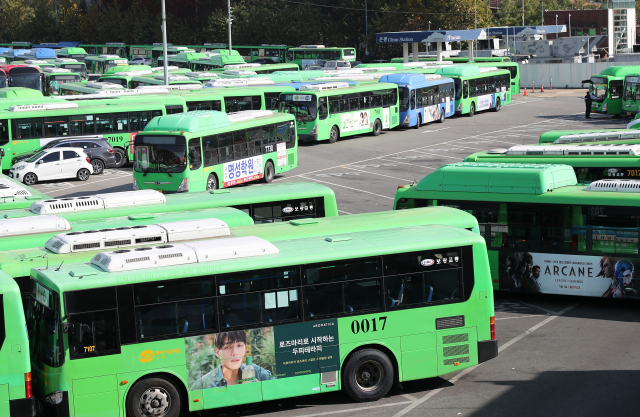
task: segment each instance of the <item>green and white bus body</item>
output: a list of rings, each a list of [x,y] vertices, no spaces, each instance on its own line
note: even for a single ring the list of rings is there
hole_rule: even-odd
[[[56,67],[69,70],[72,72],[80,74],[82,80],[87,80],[87,72],[86,65],[84,61],[80,61],[76,59],[70,58],[58,58],[49,62],[53,63]]]
[[[510,72],[506,70],[499,70],[493,67],[485,67],[481,68],[474,65],[456,65],[452,66],[445,66],[437,69],[434,74],[439,74],[444,77],[449,77],[454,79],[456,115],[461,115],[465,114],[471,117],[477,111],[488,110],[499,111],[502,105],[510,104],[511,100],[510,77]]]
[[[232,113],[251,110],[265,110],[265,98],[264,93],[260,89],[246,88],[204,88],[200,90],[188,91],[171,91],[170,93],[182,96],[185,100],[188,111],[207,110],[213,110],[228,113]]]
[[[0,148],[4,149],[6,155],[2,160],[2,169],[10,169],[14,155],[37,149],[50,141],[61,137],[84,136],[92,136],[97,135],[107,139],[118,155],[124,153],[132,143],[132,139],[153,117],[165,114],[165,107],[159,103],[149,103],[144,106],[140,104],[128,104],[115,102],[110,105],[93,106],[68,103],[55,103],[12,106],[9,110],[0,111],[0,124],[9,128],[0,131]],[[124,164],[126,159],[118,162]]]
[[[286,56],[286,61],[295,63],[302,69],[303,69],[314,64],[319,60],[336,60],[352,62],[356,60],[356,53],[355,48],[333,47],[326,47],[323,45],[301,45],[300,47],[294,48],[288,48]]]
[[[41,91],[29,88],[23,87],[5,87],[0,89],[0,99],[32,98],[35,102],[39,98],[44,97]]]
[[[273,63],[286,62],[286,52],[289,46],[283,45],[278,45],[264,44],[259,46],[244,46],[242,45],[238,46],[234,45],[234,49],[241,55],[246,62],[252,62],[259,59],[270,59]],[[226,48],[226,45],[216,45],[217,49],[221,46]]]
[[[248,111],[229,114],[213,111],[197,111],[179,115],[172,115],[153,119],[137,137],[134,146],[134,189],[155,189],[164,192],[179,192],[211,190],[257,180],[271,182],[276,174],[281,174],[298,166],[298,160],[295,121],[292,115],[275,114],[269,111]]]
[[[52,68],[43,68],[44,81],[43,85],[44,87],[44,95],[49,96],[55,96],[60,95],[60,86],[66,83],[73,82],[81,82],[81,75],[70,70],[61,68],[53,67]]]
[[[223,68],[227,65],[232,65],[245,64],[244,60],[235,49],[230,52],[227,50],[213,50],[214,54],[203,58],[193,60],[189,63],[192,71],[210,71]]]
[[[599,73],[592,75],[590,79],[581,82],[589,84],[589,92],[592,97],[592,112],[596,113],[616,115],[621,115],[623,111],[624,82],[627,75],[632,75],[640,73],[640,66],[612,66],[606,68]]]
[[[117,55],[100,55],[98,56],[87,56],[85,59],[85,64],[86,64],[88,73],[93,74],[105,74],[109,69],[120,66],[126,66],[128,63],[127,59],[125,59]]]
[[[640,180],[599,180],[586,187],[578,184],[572,167],[564,165],[472,163],[459,163],[441,167],[415,185],[397,189],[395,208],[399,209],[437,205],[457,208],[474,215],[480,223],[480,232],[485,238],[491,266],[494,289],[512,291],[616,298],[637,297],[640,281],[633,273],[640,263],[638,248],[638,236],[640,229],[636,213],[640,197]]]
[[[475,153],[466,158],[464,162],[474,162],[554,164],[565,164],[573,167],[579,183],[584,184],[604,179],[640,179],[640,144],[600,143],[579,143],[577,144],[546,144],[520,145],[505,149],[497,149],[492,151]]]
[[[26,59],[28,60],[18,61],[14,61],[10,64],[15,65],[26,65],[35,67],[41,70],[41,73],[44,68],[52,67],[55,68],[55,64],[52,63],[47,60],[41,59]]]
[[[195,50],[185,46],[167,46],[167,52],[168,56],[171,55],[176,55],[180,53],[196,53]],[[152,63],[159,66],[160,65],[159,61],[160,61],[164,54],[162,45],[158,46],[154,46],[151,51]]]
[[[496,61],[476,62],[477,58],[471,65],[476,65],[479,67],[492,67],[500,69],[508,70],[510,73],[510,89],[512,95],[520,93],[520,76],[519,65],[517,62],[503,61]]]
[[[3,215],[13,210],[29,208],[36,200],[50,199],[51,198],[47,195],[30,187],[16,181],[0,173],[0,211]]]
[[[296,94],[283,94],[280,98],[280,112],[294,114],[297,122],[299,141],[320,141],[327,140],[331,143],[335,143],[338,138],[366,133],[372,133],[375,137],[384,129],[392,129],[399,125],[398,104],[398,85],[389,83],[378,83],[361,86],[351,86],[343,82],[336,82],[305,85],[301,86]]]
[[[156,257],[181,250],[191,258],[159,262],[155,268],[131,261],[119,272],[112,272],[119,259],[132,259],[136,253],[103,253],[94,257],[90,264],[66,264],[57,270],[32,269],[36,308],[50,306],[58,327],[55,338],[37,339],[34,345],[48,348],[33,351],[32,370],[35,393],[52,414],[74,413],[75,417],[100,411],[122,416],[144,403],[144,393],[151,387],[162,389],[166,417],[178,416],[183,406],[192,411],[343,390],[356,400],[377,400],[387,394],[393,383],[432,377],[468,368],[497,356],[493,300],[485,242],[474,232],[447,226],[433,225],[334,235],[330,237],[295,238],[272,243],[258,237],[230,238],[174,245],[165,253],[154,247],[144,255]],[[230,365],[222,352],[216,356],[230,341],[237,342],[241,360]],[[80,344],[80,330],[96,328],[99,322],[112,331],[86,333]],[[376,371],[377,379],[370,383],[364,374],[370,365]],[[36,330],[47,323],[35,316],[31,323]],[[204,258],[217,248],[225,247],[224,254]],[[171,330],[161,324],[172,321],[178,324]],[[148,415],[153,415],[157,404],[150,402]],[[424,323],[416,334],[415,322]],[[186,314],[171,315],[170,308]],[[72,279],[86,274],[92,279]]]
[[[120,42],[108,42],[105,44],[81,44],[77,47],[84,49],[86,53],[90,56],[96,56],[108,54],[109,55],[116,55],[122,58],[127,58],[126,47],[124,43]]]
[[[264,97],[265,105],[265,110],[270,110],[275,112],[279,112],[279,107],[280,99],[281,95],[287,93],[292,94],[297,91],[295,87],[288,85],[269,85],[265,86],[255,86],[251,88],[262,92]]]
[[[175,66],[181,68],[185,68],[190,69],[190,65],[191,61],[199,59],[204,59],[208,57],[208,55],[204,53],[190,52],[180,52],[174,55],[168,55],[167,59],[168,65]],[[157,60],[157,66],[162,67],[164,61],[163,56],[159,56]]]
[[[203,84],[203,85],[210,81],[214,80],[219,78],[219,74],[214,72],[203,72],[205,71],[197,72],[191,71],[184,74],[186,76],[193,80]]]
[[[36,413],[36,400],[33,395],[31,375],[31,366],[29,356],[29,341],[25,318],[25,313],[20,290],[17,283],[7,274],[0,272],[0,361],[2,368],[0,375],[0,387],[2,387],[2,395],[0,399],[0,415],[11,417],[34,417]]]
[[[60,49],[57,53],[57,58],[68,59],[74,59],[78,62],[84,62],[86,56],[88,55],[84,48],[78,47],[66,47]]]

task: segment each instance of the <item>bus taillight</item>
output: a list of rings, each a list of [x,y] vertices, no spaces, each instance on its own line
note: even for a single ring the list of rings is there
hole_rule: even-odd
[[[29,373],[25,373],[25,394],[26,398],[30,398],[33,397],[32,382],[31,376],[31,372],[27,372]]]
[[[491,340],[496,340],[495,325],[495,316],[491,316],[493,317],[490,317],[490,326],[491,336]]]

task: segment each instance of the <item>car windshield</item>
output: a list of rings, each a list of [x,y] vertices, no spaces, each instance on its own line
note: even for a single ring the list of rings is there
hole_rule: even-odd
[[[45,152],[41,151],[39,152],[38,152],[26,160],[28,162],[33,162],[45,155]]]
[[[607,79],[600,77],[592,77],[591,79],[592,83],[589,89],[594,101],[602,102],[606,98],[607,90]]]
[[[297,121],[308,122],[315,120],[317,115],[317,98],[313,95],[298,95],[286,94],[280,104],[280,112],[289,113],[294,115]]]
[[[399,91],[400,110],[401,112],[408,111],[409,109],[410,92],[409,88],[405,87],[401,87],[400,86]]]
[[[186,148],[186,139],[182,136],[145,136],[141,135],[136,137],[134,145],[134,169],[136,172],[149,173],[179,173],[184,171],[187,165]]]

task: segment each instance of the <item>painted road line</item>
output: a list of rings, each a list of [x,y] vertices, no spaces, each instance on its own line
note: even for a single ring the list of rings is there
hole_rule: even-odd
[[[374,175],[390,178],[406,182],[411,180],[408,180],[400,178],[382,174],[366,171],[360,169],[352,168],[346,165],[341,167],[345,168],[350,169],[357,171],[358,171],[369,174]]]
[[[313,178],[309,178],[301,175],[298,177],[312,181],[323,183],[352,190],[361,192],[374,195],[380,197],[392,200],[396,199],[395,198],[378,194],[364,190],[337,184],[324,181]]]

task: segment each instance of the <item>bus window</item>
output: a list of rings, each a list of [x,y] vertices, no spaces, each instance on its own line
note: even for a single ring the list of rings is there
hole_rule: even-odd
[[[461,82],[459,78],[455,78],[454,81],[455,96],[455,100],[460,100],[462,95],[462,93]]]
[[[96,133],[101,134],[109,133],[113,133],[128,132],[128,113],[115,113],[113,114],[106,114],[96,115],[96,121],[97,129]]]
[[[15,122],[16,129],[14,129],[14,139],[21,139],[38,138],[42,137],[42,126],[43,118],[29,118],[27,119],[17,119]]]
[[[9,131],[8,120],[4,119],[5,120],[0,120],[0,146],[4,145],[8,143],[9,143]]]
[[[617,80],[613,81],[613,79],[610,83],[609,94],[611,99],[618,99],[622,96],[623,82],[622,80]]]
[[[201,138],[193,138],[189,140],[189,156],[190,170],[195,170],[199,169],[202,165]]]
[[[119,353],[119,349],[118,338],[116,332],[116,310],[107,310],[107,311],[72,314],[69,317],[69,321],[73,328],[70,346],[70,355],[71,359],[108,354]]]
[[[410,97],[411,91],[406,87],[399,87],[400,112],[404,112],[409,110]]]
[[[463,98],[465,98],[465,99],[469,97],[469,93],[468,84],[467,80],[463,80],[462,91],[463,89]]]
[[[319,107],[318,111],[319,117],[320,120],[324,120],[328,117],[327,104],[326,102],[327,98],[323,97],[319,99]],[[362,101],[365,98],[361,98]],[[362,107],[360,108],[366,108],[364,107],[360,106]]]
[[[69,133],[68,116],[55,116],[51,117],[44,118],[44,127],[45,137],[50,137],[67,136]]]
[[[234,159],[240,159],[248,157],[246,139],[246,130],[239,130],[234,132],[233,133],[233,149]]]
[[[146,125],[154,116],[152,112],[146,111],[148,112],[138,112],[130,113],[129,116],[131,131],[136,132],[134,131],[139,131],[143,130]]]
[[[226,132],[218,135],[218,154],[220,159],[220,163],[227,162],[233,160],[233,132]]]
[[[212,166],[218,163],[218,143],[217,136],[208,136],[203,138],[202,138],[204,153],[204,166],[207,167]]]

